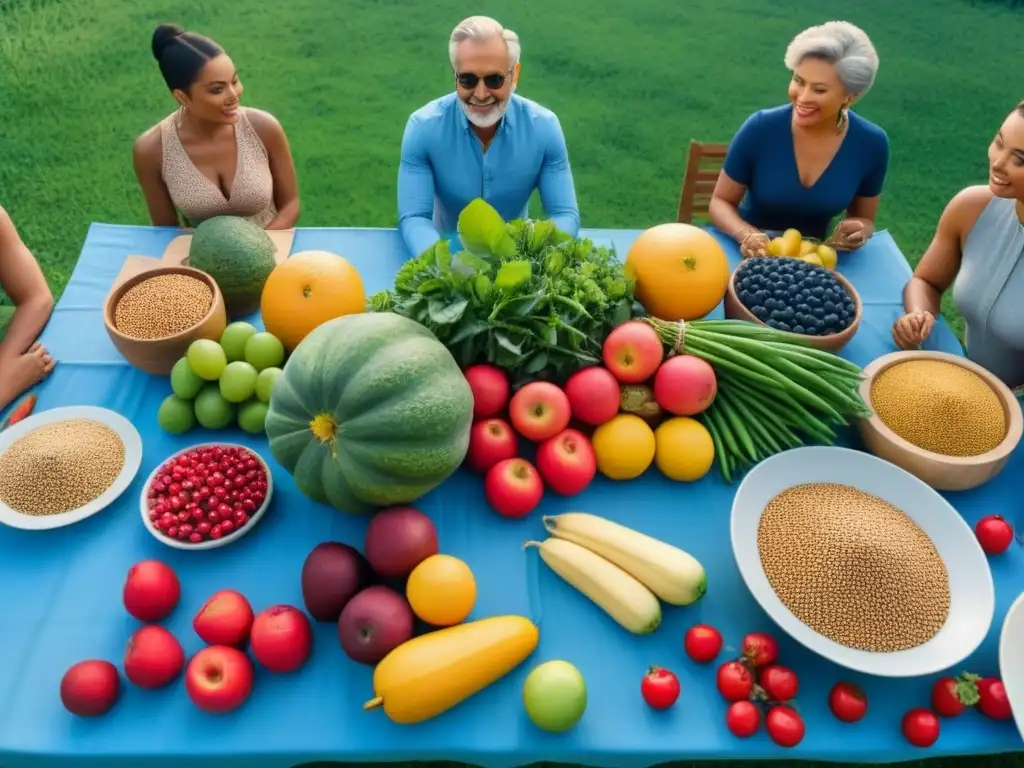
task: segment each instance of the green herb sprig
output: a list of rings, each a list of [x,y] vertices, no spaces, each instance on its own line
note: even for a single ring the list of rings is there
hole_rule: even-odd
[[[398,269],[393,288],[370,296],[369,311],[393,311],[425,325],[447,346],[462,367],[485,361],[506,369],[514,385],[537,379],[561,382],[579,368],[600,362],[602,342],[611,329],[634,316],[634,286],[612,250],[561,232],[551,220],[519,219],[505,223],[495,209],[481,199],[474,200],[459,214],[458,231],[464,250],[454,254],[444,239]]]

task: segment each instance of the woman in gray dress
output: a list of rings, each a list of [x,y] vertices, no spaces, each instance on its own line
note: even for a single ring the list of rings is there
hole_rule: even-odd
[[[1019,103],[1005,120],[989,146],[989,184],[964,188],[948,203],[940,218],[934,237],[903,291],[904,313],[893,325],[893,339],[903,349],[917,348],[928,337],[939,314],[941,296],[951,285],[954,304],[965,320],[967,357],[996,375],[1012,388],[1024,385],[1024,199],[1024,102]]]

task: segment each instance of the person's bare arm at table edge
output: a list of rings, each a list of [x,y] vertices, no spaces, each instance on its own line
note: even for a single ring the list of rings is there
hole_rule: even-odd
[[[52,293],[36,260],[22,240],[7,212],[0,207],[0,284],[15,306],[6,334],[0,344],[0,411],[7,407],[15,398],[47,375],[53,369],[53,361],[45,349],[36,342],[51,315],[54,304]]]
[[[902,349],[915,349],[928,338],[940,311],[942,294],[951,286],[957,275],[961,264],[963,242],[992,195],[985,186],[976,186],[963,189],[949,202],[940,217],[933,238],[903,290],[904,314],[893,324],[893,341]]]
[[[293,228],[300,216],[300,202],[296,171],[288,140],[284,130],[279,121],[272,115],[261,110],[250,109],[248,113],[250,121],[262,142],[267,153],[273,184],[273,196],[277,215],[265,226],[266,230],[283,230]]]
[[[417,257],[441,238],[433,224],[434,184],[433,170],[428,157],[420,126],[415,117],[410,117],[403,136],[397,186],[398,210],[398,227],[411,259]]]
[[[147,206],[152,226],[169,226],[176,227],[182,224],[161,174],[162,158],[162,140],[159,126],[155,126],[139,136],[133,147],[133,167]]]
[[[552,115],[549,127],[551,134],[548,139],[538,181],[541,203],[547,217],[555,222],[558,229],[574,237],[579,236],[580,220],[577,200],[565,137],[558,118]]]

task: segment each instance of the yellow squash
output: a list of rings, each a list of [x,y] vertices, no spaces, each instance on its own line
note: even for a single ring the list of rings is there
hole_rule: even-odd
[[[534,652],[539,640],[539,631],[531,621],[523,617],[509,615],[483,619],[439,630],[410,640],[391,651],[375,668],[373,680],[375,698],[363,705],[366,710],[382,707],[392,721],[399,724],[416,724],[441,714],[489,686],[514,669]]]

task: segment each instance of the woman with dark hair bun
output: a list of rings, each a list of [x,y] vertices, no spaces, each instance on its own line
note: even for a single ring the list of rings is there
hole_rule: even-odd
[[[179,108],[140,136],[134,144],[134,167],[154,226],[193,226],[204,220],[223,214],[244,217],[266,229],[288,229],[295,225],[299,215],[299,199],[295,168],[287,138],[281,124],[268,112],[240,106],[243,88],[232,60],[214,40],[171,24],[160,24],[152,36],[152,51],[161,73]]]

